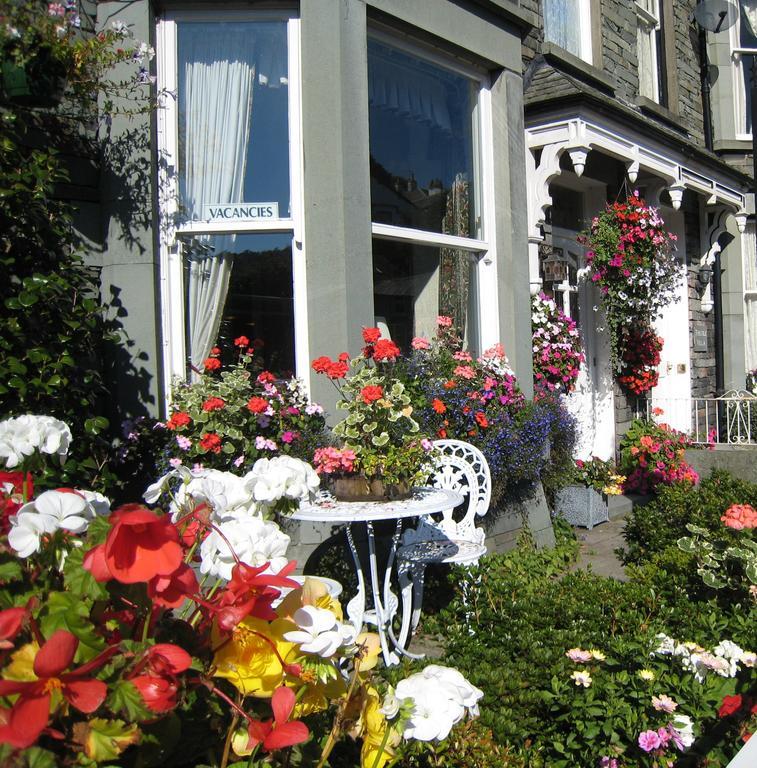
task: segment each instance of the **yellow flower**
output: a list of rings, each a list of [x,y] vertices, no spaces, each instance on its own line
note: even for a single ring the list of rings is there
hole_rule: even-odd
[[[225,642],[214,639],[219,646],[214,656],[215,676],[228,679],[242,694],[262,698],[270,698],[275,690],[285,682],[286,675],[282,663],[287,664],[297,663],[302,658],[298,656],[298,646],[283,639],[283,633],[293,630],[293,624],[287,620],[278,619],[270,623],[254,617],[246,617],[233,631],[231,637]]]
[[[343,621],[343,613],[342,608],[338,600],[330,595],[325,584],[316,578],[309,577],[304,580],[303,586],[290,592],[276,609],[279,618],[291,618],[296,611],[303,606],[308,605],[331,611],[339,621]]]
[[[346,693],[347,687],[343,678],[340,674],[336,679],[331,679],[327,682],[315,681],[306,683],[304,693],[298,698],[291,718],[296,719],[327,709],[330,704]]]
[[[607,658],[604,653],[596,649],[591,649],[589,652],[594,660],[599,661],[603,661]]]
[[[363,672],[369,671],[377,665],[379,656],[381,652],[381,648],[379,636],[375,633],[369,632],[360,633],[355,641],[361,654],[361,658],[356,661],[358,671]]]
[[[654,680],[656,676],[654,671],[647,669],[639,670],[638,675],[641,679],[645,681],[650,682]]]
[[[361,750],[361,768],[383,768],[394,756],[394,748],[398,743],[398,734],[390,734],[386,744],[382,747],[386,731],[389,726],[380,708],[381,704],[379,694],[375,688],[368,686],[366,693],[366,701],[362,715],[363,731],[363,742]]]

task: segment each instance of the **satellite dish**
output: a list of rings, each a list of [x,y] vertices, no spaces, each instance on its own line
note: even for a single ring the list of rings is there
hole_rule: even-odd
[[[715,33],[723,31],[729,28],[737,21],[738,15],[738,9],[736,4],[730,0],[702,0],[696,7],[694,11],[694,17],[699,25],[708,31]]]

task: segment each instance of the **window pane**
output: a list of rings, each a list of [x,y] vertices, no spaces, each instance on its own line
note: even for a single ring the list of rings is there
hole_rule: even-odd
[[[294,322],[291,235],[246,234],[227,236],[204,236],[183,241],[183,252],[186,258],[186,280],[187,292],[186,307],[189,360],[198,369],[213,345],[218,345],[228,354],[232,354],[233,339],[246,335],[257,349],[256,353],[266,368],[280,374],[294,372]]]
[[[416,336],[432,337],[435,332],[437,315],[449,315],[471,351],[476,351],[478,328],[475,308],[477,292],[474,255],[466,251],[373,239],[373,276],[375,321],[404,351],[409,349],[412,338]]]
[[[544,32],[545,40],[552,42],[579,57],[582,57],[581,34],[581,17],[579,11],[579,0],[544,0],[543,6],[544,20]]]
[[[742,70],[745,96],[744,103],[744,115],[742,125],[742,132],[749,134],[752,132],[751,97],[751,84],[752,56],[748,55],[743,55],[740,62]],[[739,47],[748,48],[757,48],[757,29],[752,30],[752,25],[749,18],[744,13],[742,7],[739,26]],[[755,18],[753,23],[757,24],[757,18]]]
[[[475,109],[479,84],[473,80],[412,56],[375,40],[368,40],[368,55],[372,219],[375,222],[463,236],[479,237],[474,225],[476,204],[474,166]]]
[[[212,219],[205,206],[235,203],[277,203],[279,218],[289,218],[290,212],[288,113],[287,25],[283,22],[183,23],[178,24],[179,140],[179,173],[182,213],[188,219]]]

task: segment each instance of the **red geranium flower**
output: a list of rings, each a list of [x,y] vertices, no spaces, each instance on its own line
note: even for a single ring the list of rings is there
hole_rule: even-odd
[[[379,339],[376,343],[373,350],[373,359],[379,362],[386,361],[394,362],[401,353],[399,348],[393,341],[386,339]]]
[[[267,410],[269,406],[269,402],[264,398],[258,396],[254,396],[249,399],[247,404],[247,408],[252,412],[258,414],[262,414]]]
[[[249,734],[248,749],[261,745],[266,752],[280,749],[304,742],[309,736],[309,728],[300,721],[289,721],[296,702],[296,695],[290,688],[280,687],[272,694],[271,705],[274,716],[272,720],[262,721],[250,720],[248,732]]]
[[[362,388],[360,395],[364,403],[369,404],[381,399],[383,396],[383,388],[380,386],[370,385]]]
[[[488,420],[485,414],[479,411],[480,412],[476,412],[474,417],[477,423],[480,427],[485,428],[489,426]]]
[[[234,339],[233,344],[238,347],[248,347],[250,344],[249,338],[243,335]]]
[[[180,412],[174,412],[166,423],[166,427],[171,430],[175,430],[188,425],[191,423],[192,419],[187,413],[179,411]]]
[[[219,356],[221,353],[221,349],[217,346],[215,346],[211,348],[210,353],[211,356]]]
[[[276,378],[272,372],[266,371],[262,371],[257,378],[257,382],[263,384],[275,382]]]
[[[203,363],[204,369],[207,371],[214,371],[220,369],[221,365],[221,361],[217,358],[209,357]]]
[[[86,664],[68,673],[63,672],[73,661],[80,640],[66,630],[56,630],[38,651],[34,660],[33,670],[38,680],[30,681],[0,680],[0,696],[20,695],[13,706],[5,712],[5,721],[0,727],[0,742],[22,749],[33,745],[47,725],[49,720],[52,691],[59,690],[66,701],[79,711],[88,714],[96,710],[107,696],[107,685],[103,682],[87,676],[119,651],[116,647],[111,647]]]
[[[195,573],[187,564],[182,562],[177,570],[170,574],[156,576],[148,582],[147,591],[148,595],[155,605],[168,608],[175,608],[180,606],[184,601],[186,597],[196,594],[199,588]]]
[[[312,361],[311,368],[317,373],[326,373],[326,372],[332,361],[328,356],[321,356]]]
[[[739,694],[734,695],[726,695],[723,699],[720,707],[718,711],[718,716],[722,718],[731,715],[740,709],[743,703],[743,697]]]
[[[226,405],[225,401],[219,397],[211,397],[206,400],[202,405],[202,411],[210,412],[223,409]]]
[[[123,583],[147,582],[159,575],[163,576],[171,574],[179,568],[183,558],[183,551],[179,541],[179,533],[168,517],[160,517],[148,509],[136,504],[129,504],[119,508],[111,516],[112,527],[106,539],[102,553],[104,561],[113,578]]]
[[[221,452],[221,438],[215,433],[204,433],[199,442],[201,447],[203,450],[217,454]]]
[[[439,399],[435,398],[432,402],[432,406],[434,411],[439,414],[445,413],[447,409],[445,404]]]
[[[362,336],[364,341],[369,344],[372,344],[378,341],[381,337],[381,332],[378,328],[374,327],[362,327]]]

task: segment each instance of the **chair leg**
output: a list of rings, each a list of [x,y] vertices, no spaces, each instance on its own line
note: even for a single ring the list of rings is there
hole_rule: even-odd
[[[411,625],[411,615],[413,608],[413,580],[410,575],[411,566],[407,561],[401,560],[398,563],[398,580],[401,593],[402,609],[402,617],[400,631],[398,641],[399,646],[404,649],[407,643]]]
[[[473,617],[473,612],[470,605],[471,588],[479,584],[481,580],[480,571],[473,577],[471,566],[465,566],[465,575],[462,581],[462,600],[465,611],[465,619],[469,635],[475,635],[475,631]]]
[[[412,628],[414,632],[419,623],[421,615],[424,588],[425,568],[425,564],[415,564],[411,567],[412,573],[412,581],[413,591],[412,602],[413,606],[412,613]]]

